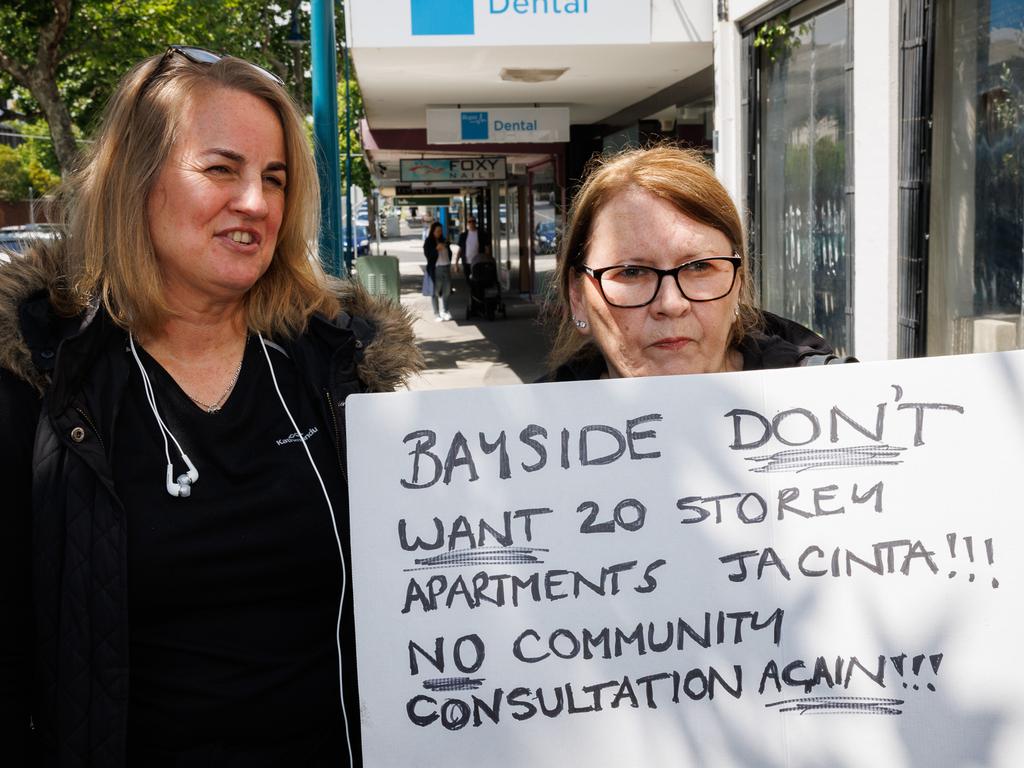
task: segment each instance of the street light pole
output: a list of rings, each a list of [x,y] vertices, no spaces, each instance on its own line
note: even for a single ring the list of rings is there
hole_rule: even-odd
[[[346,266],[351,270],[355,245],[353,234],[353,223],[351,193],[352,188],[351,167],[352,162],[351,143],[351,105],[349,80],[350,76],[349,54],[347,24],[347,20],[343,47],[345,87],[345,189],[346,211],[346,241],[345,256]]]
[[[285,42],[292,50],[292,67],[295,90],[294,94],[296,102],[302,114],[306,115],[307,105],[304,84],[304,76],[302,62],[302,48],[309,43],[302,35],[299,22],[300,0],[292,0],[290,28]]]
[[[336,276],[342,276],[342,261],[338,240],[341,227],[340,205],[337,81],[337,57],[333,2],[329,0],[311,0],[311,44],[314,130],[317,167],[321,193],[320,256],[326,270]]]

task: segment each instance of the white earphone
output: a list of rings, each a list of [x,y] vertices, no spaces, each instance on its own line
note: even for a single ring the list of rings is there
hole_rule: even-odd
[[[138,355],[134,342],[133,334],[129,334],[129,345],[142,377],[147,400],[160,429],[163,440],[167,460],[166,475],[166,490],[171,496],[185,498],[189,497],[191,493],[191,486],[199,480],[199,472],[161,417],[157,408],[152,385],[148,375]],[[173,463],[169,452],[168,435],[177,448],[182,460],[187,468],[187,472],[180,475],[175,479]]]
[[[335,633],[338,667],[339,690],[350,768],[354,768],[354,760],[344,695],[344,684],[342,668],[342,653],[340,641],[340,631],[347,580],[347,569],[334,509],[323,479],[307,445],[307,440],[291,413],[281,393],[267,348],[268,344],[259,333],[259,339],[278,398],[304,449],[311,466],[318,480],[330,513],[332,525],[341,565],[342,581]],[[152,384],[135,348],[133,336],[129,334],[130,348],[141,374],[147,399],[162,434],[167,459],[166,478],[166,490],[171,496],[185,498],[191,495],[191,486],[199,480],[199,472],[161,417],[157,408]],[[174,469],[169,450],[168,435],[177,448],[181,458],[187,468],[186,472],[174,479]],[[284,353],[279,346],[270,344]]]

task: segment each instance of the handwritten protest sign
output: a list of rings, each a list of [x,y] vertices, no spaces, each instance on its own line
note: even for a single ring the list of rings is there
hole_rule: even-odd
[[[363,747],[367,766],[860,766],[1024,766],[1024,666],[1020,662],[1024,597],[1024,352],[747,373],[358,396],[348,401],[351,528]]]

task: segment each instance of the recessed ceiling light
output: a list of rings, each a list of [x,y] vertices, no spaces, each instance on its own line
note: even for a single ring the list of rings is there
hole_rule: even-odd
[[[547,82],[556,80],[566,72],[569,68],[552,68],[548,69],[536,68],[503,68],[500,72],[500,77],[503,81],[532,83]]]

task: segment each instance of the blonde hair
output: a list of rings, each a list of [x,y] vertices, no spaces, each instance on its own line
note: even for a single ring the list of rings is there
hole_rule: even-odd
[[[763,327],[763,318],[757,304],[750,272],[743,227],[736,207],[710,167],[696,151],[664,145],[628,150],[606,158],[596,158],[588,165],[587,178],[575,196],[567,227],[562,238],[545,314],[548,323],[554,327],[554,339],[549,361],[553,369],[587,352],[598,354],[595,343],[576,329],[571,316],[570,281],[583,279],[576,267],[584,263],[594,221],[602,206],[618,194],[632,188],[641,189],[669,202],[687,216],[725,234],[735,254],[743,260],[738,270],[740,285],[737,322],[733,324],[728,344],[732,347],[752,331]]]
[[[183,115],[196,95],[218,88],[238,90],[264,100],[277,114],[283,131],[288,173],[284,211],[273,260],[244,299],[248,328],[267,335],[292,336],[304,330],[310,316],[317,312],[333,317],[340,309],[314,256],[319,214],[319,187],[302,119],[284,88],[247,61],[227,56],[212,64],[194,62],[177,53],[151,57],[139,63],[123,78],[107,106],[99,132],[78,167],[58,194],[57,203],[65,223],[67,271],[72,292],[71,301],[80,310],[97,299],[117,324],[129,330],[154,331],[173,313],[163,297],[161,274],[149,232],[145,203],[179,134]]]

